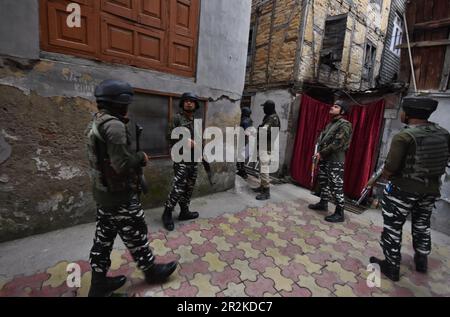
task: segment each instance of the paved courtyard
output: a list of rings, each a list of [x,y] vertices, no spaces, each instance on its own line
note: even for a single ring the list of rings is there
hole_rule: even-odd
[[[275,200],[255,207],[248,207],[197,220],[183,225],[177,225],[175,231],[168,233],[158,225],[152,224],[150,234],[151,245],[158,261],[178,260],[180,265],[168,282],[162,285],[147,285],[123,245],[116,246],[112,254],[111,275],[125,274],[128,278],[127,284],[116,293],[126,296],[216,296],[284,296],[450,296],[450,245],[448,237],[440,234],[433,244],[433,250],[429,260],[429,271],[427,275],[417,273],[414,269],[411,235],[407,229],[403,236],[401,279],[396,284],[382,277],[380,287],[369,288],[366,284],[368,259],[373,255],[381,257],[382,253],[378,243],[381,231],[381,216],[379,211],[372,211],[372,217],[347,213],[347,218],[344,224],[329,224],[323,220],[323,213],[307,210],[308,200],[314,200],[308,193],[292,185],[283,185],[274,189]],[[17,256],[17,267],[24,266],[23,272],[10,267],[13,263],[8,257],[14,258],[14,241],[0,246],[0,267],[5,272],[0,272],[0,296],[86,296],[89,288],[91,273],[87,259],[93,232],[91,225],[77,232],[91,232],[78,241],[69,241],[74,228],[44,235],[48,244],[80,244],[84,254],[75,259],[69,249],[65,251],[72,256],[64,259],[65,253],[61,251],[60,260],[41,268],[20,262],[28,260]],[[66,283],[67,274],[66,270],[68,263],[78,263],[82,270],[81,289],[69,288]],[[233,204],[233,196],[249,199],[251,195],[245,188],[242,193],[226,193],[219,199],[203,205],[200,209],[216,204]],[[21,240],[20,244],[36,245],[39,249],[40,236]],[[158,222],[161,213],[157,211],[149,221]],[[278,189],[282,192],[286,187],[291,195],[275,193]],[[297,190],[300,198],[294,197]],[[42,250],[33,250],[39,255]],[[202,200],[214,199],[210,197]]]

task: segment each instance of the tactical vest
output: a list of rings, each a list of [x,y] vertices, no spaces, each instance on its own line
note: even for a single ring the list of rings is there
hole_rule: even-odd
[[[428,125],[422,125],[415,127],[409,127],[403,130],[413,138],[416,148],[415,153],[406,156],[405,167],[401,175],[405,178],[411,179],[422,182],[427,187],[430,179],[441,177],[445,172],[446,167],[448,163],[450,152],[449,154],[448,142],[450,135],[447,131],[436,124],[432,124]]]
[[[111,165],[111,161],[108,155],[107,148],[107,144],[100,132],[101,127],[108,122],[120,119],[105,113],[97,113],[90,124],[87,131],[88,142],[87,145],[88,158],[90,163],[90,175],[96,189],[103,192],[115,193],[133,190],[133,184],[137,184],[135,173],[123,175],[118,174]],[[130,144],[128,134],[127,132],[127,143]]]

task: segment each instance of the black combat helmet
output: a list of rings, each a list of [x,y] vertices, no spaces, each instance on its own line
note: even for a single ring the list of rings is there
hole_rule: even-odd
[[[181,98],[179,106],[182,110],[184,106],[184,101],[189,100],[194,101],[196,105],[196,109],[197,111],[200,107],[199,101],[200,101],[199,97],[193,93],[187,92],[181,96]]]
[[[264,109],[264,113],[267,115],[270,115],[275,113],[275,102],[271,100],[267,100],[266,102],[261,105]]]
[[[429,98],[419,97],[405,97],[402,102],[402,108],[408,117],[413,118],[427,120],[431,115],[436,110],[438,105],[438,101]]]
[[[252,112],[250,108],[251,107],[242,107],[241,110],[241,115],[244,117],[250,117]]]
[[[334,105],[337,105],[341,107],[341,111],[342,111],[346,114],[348,114],[349,113],[351,108],[350,107],[349,103],[341,99],[339,99],[334,102]]]
[[[95,95],[97,103],[101,104],[107,107],[120,108],[124,106],[128,106],[132,102],[134,93],[132,87],[128,83],[118,80],[114,80],[110,79],[102,82],[96,87],[95,91]]]

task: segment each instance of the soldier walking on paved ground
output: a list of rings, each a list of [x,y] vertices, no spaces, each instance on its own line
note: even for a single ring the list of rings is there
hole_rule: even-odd
[[[191,154],[189,161],[174,162],[174,175],[172,189],[165,204],[165,209],[162,217],[162,221],[165,228],[170,231],[174,230],[174,223],[172,214],[176,205],[179,204],[180,208],[180,212],[178,220],[183,221],[199,218],[199,213],[194,211],[189,211],[189,206],[196,181],[198,173],[198,163],[195,157],[194,148],[196,145],[194,139],[194,114],[199,108],[199,98],[195,95],[191,93],[183,93],[180,103],[180,112],[174,116],[169,128],[168,137],[171,147],[179,141],[171,139],[172,130],[178,127],[184,127],[189,130],[191,137],[188,141],[190,145]],[[201,135],[201,131],[197,131],[198,134]]]
[[[395,282],[399,280],[401,255],[402,228],[408,215],[412,214],[412,227],[413,245],[415,252],[414,261],[418,272],[427,273],[428,256],[431,251],[431,238],[430,221],[435,202],[440,197],[441,176],[445,173],[450,157],[450,135],[448,131],[434,123],[428,121],[429,117],[437,109],[438,101],[426,98],[414,98],[410,97],[404,99],[402,103],[401,121],[408,125],[394,136],[382,175],[390,181],[384,191],[382,206],[384,225],[380,243],[385,257],[384,261],[375,257],[370,257],[370,262],[379,264],[382,273]]]
[[[319,161],[319,166],[318,179],[321,190],[321,198],[319,203],[308,205],[309,208],[315,210],[328,211],[328,203],[332,195],[336,202],[336,208],[334,214],[325,218],[326,221],[334,223],[344,221],[344,194],[343,190],[344,182],[344,173],[345,157],[351,141],[352,133],[352,127],[351,123],[343,118],[343,115],[348,113],[350,109],[349,105],[345,102],[341,100],[337,100],[331,108],[330,113],[332,120],[321,133],[318,139],[318,152],[313,159]]]
[[[110,256],[116,236],[118,233],[139,267],[144,273],[147,283],[163,282],[174,272],[177,266],[177,262],[172,262],[165,264],[157,264],[150,248],[147,235],[148,231],[139,197],[140,191],[139,179],[136,170],[146,165],[150,158],[143,152],[133,153],[131,149],[131,139],[127,124],[129,120],[126,116],[134,94],[130,85],[124,82],[116,80],[106,80],[96,88],[95,94],[99,111],[87,129],[88,145],[88,155],[93,183],[93,195],[97,205],[97,222],[94,242],[90,255],[90,262],[92,269],[92,278],[89,297],[101,297],[111,295],[113,291],[123,286],[127,280],[125,276],[110,277],[106,276],[111,264]]]

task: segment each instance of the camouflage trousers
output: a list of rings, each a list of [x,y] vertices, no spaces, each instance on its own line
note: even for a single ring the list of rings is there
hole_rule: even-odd
[[[142,207],[138,196],[136,194],[129,202],[118,207],[108,208],[98,206],[97,213],[97,221],[94,242],[90,255],[90,263],[93,271],[99,273],[107,273],[111,264],[110,256],[116,236],[119,235],[140,269],[144,271],[151,267],[155,258],[150,248],[147,235],[148,231],[144,216],[144,211]]]
[[[330,201],[331,196],[334,198],[336,206],[344,208],[344,194],[343,190],[344,176],[344,162],[339,162],[323,161],[321,160],[319,164],[318,179],[320,185],[321,193],[321,200],[326,201]]]
[[[430,222],[431,216],[437,197],[432,195],[422,195],[415,193],[409,193],[402,191],[397,187],[392,185],[389,191],[385,189],[382,203],[382,207],[384,226],[380,244],[386,259],[389,263],[398,267],[400,266],[401,256],[402,228],[409,214],[411,214],[412,226],[413,245],[415,252],[425,255],[431,254],[431,237]]]
[[[260,155],[259,159],[260,161],[260,183],[261,187],[266,188],[270,188],[270,168],[272,157],[270,152],[265,152],[263,151]]]
[[[189,206],[192,195],[196,181],[198,173],[198,163],[174,163],[174,177],[173,182],[172,189],[166,202],[165,207],[170,210],[174,209],[177,203],[179,203],[180,207],[185,208]]]

